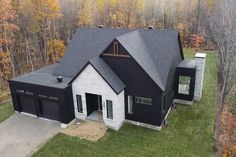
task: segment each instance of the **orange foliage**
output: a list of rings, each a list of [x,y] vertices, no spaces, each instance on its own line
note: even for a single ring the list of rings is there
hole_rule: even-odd
[[[204,43],[205,39],[205,36],[202,34],[198,34],[200,35],[193,34],[192,36],[191,34],[191,38],[192,46],[193,50],[197,51],[201,48],[203,43]]]
[[[229,108],[230,107],[226,106],[222,114],[221,123],[222,132],[219,138],[223,145],[223,156],[226,157],[235,157],[236,155],[236,115],[232,114],[229,110]]]

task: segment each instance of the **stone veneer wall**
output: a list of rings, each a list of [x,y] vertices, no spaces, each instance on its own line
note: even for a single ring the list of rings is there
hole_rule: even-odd
[[[194,92],[194,100],[196,101],[200,101],[202,94],[203,86],[204,78],[205,62],[206,54],[204,53],[196,53],[195,58],[195,63],[197,68],[196,71],[195,89]]]

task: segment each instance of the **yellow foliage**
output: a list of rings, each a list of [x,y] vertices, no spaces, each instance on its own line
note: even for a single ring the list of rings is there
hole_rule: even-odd
[[[47,23],[48,22],[52,20],[57,19],[63,16],[60,11],[61,9],[60,5],[59,4],[58,0],[31,0],[33,9],[34,19],[35,25],[34,23],[33,30],[35,32],[39,32],[43,24],[46,25]]]
[[[92,26],[93,22],[92,6],[92,1],[90,0],[83,0],[79,6],[80,6],[78,14],[78,20],[77,25],[81,27],[88,26]]]
[[[58,39],[54,39],[56,40],[53,40],[49,42],[48,43],[48,55],[51,61],[52,60],[55,64],[55,62],[59,62],[63,55],[64,55],[65,47],[63,40]]]

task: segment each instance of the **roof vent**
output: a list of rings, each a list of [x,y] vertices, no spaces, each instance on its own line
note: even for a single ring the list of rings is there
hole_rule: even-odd
[[[103,25],[99,25],[98,28],[103,28]]]
[[[150,30],[155,28],[151,25],[152,26],[148,26],[149,31]]]
[[[58,83],[62,82],[63,78],[63,76],[58,76],[57,79]]]

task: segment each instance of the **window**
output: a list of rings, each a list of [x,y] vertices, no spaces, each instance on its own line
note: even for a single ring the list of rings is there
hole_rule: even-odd
[[[133,97],[132,96],[128,96],[128,112],[129,114],[133,114]]]
[[[33,93],[31,92],[26,91],[25,94],[29,95],[33,95]]]
[[[24,93],[24,90],[16,90],[16,92],[20,93]]]
[[[113,45],[113,50],[114,54],[119,54],[118,49],[118,42],[114,42]]]
[[[59,100],[58,99],[57,97],[51,97],[50,95],[49,99],[55,100]]]
[[[82,100],[81,95],[76,95],[77,105],[77,111],[81,113],[83,113],[82,102]]]
[[[191,78],[187,76],[179,76],[179,82],[178,89],[178,93],[181,94],[189,95],[190,94],[189,90],[190,88],[190,84]]]
[[[148,98],[140,97],[135,97],[135,102],[138,103],[149,105],[152,105],[152,99]]]
[[[112,101],[108,100],[106,100],[107,114],[107,118],[109,119],[113,119],[113,106]]]

